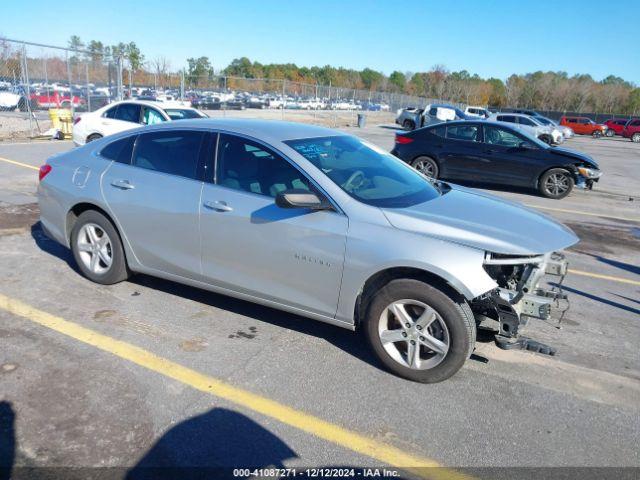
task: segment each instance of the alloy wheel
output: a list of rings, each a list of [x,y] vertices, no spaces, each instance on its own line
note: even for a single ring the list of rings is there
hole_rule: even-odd
[[[435,167],[432,161],[426,160],[420,160],[415,163],[414,168],[425,175],[431,177],[435,177]]]
[[[635,133],[632,137],[632,141],[636,143],[640,143],[640,133]]]
[[[570,187],[570,181],[569,177],[565,174],[561,173],[553,173],[546,179],[545,184],[545,190],[550,194],[554,196],[559,196],[566,192]]]
[[[113,251],[111,241],[106,232],[98,225],[94,223],[87,223],[81,227],[77,237],[77,247],[79,256],[85,267],[95,274],[101,275],[105,273],[110,269],[113,262]]]
[[[450,345],[450,337],[446,324],[440,315],[430,306],[420,301],[409,299],[401,299],[390,304],[383,310],[378,323],[378,335],[384,349],[391,358],[402,366],[417,370],[425,370],[433,368],[442,362],[448,353]]]

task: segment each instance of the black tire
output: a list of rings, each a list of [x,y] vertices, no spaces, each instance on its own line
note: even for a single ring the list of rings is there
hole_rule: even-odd
[[[556,199],[561,199],[567,196],[572,191],[574,184],[574,179],[572,174],[567,170],[559,168],[555,168],[547,171],[539,178],[538,189],[541,195],[547,198]]]
[[[635,133],[631,136],[630,140],[635,143],[640,143],[640,131],[639,133]]]
[[[404,128],[411,131],[415,129],[415,122],[414,122],[410,120],[404,120],[403,125]]]
[[[426,156],[420,156],[415,159],[411,162],[411,166],[422,173],[432,178],[437,179],[439,175],[439,169],[438,165],[436,161],[430,157]]]
[[[463,298],[452,298],[441,290],[421,281],[413,279],[397,279],[390,282],[378,291],[369,303],[363,324],[365,336],[373,352],[386,369],[402,378],[423,383],[434,383],[443,381],[451,377],[462,367],[473,351],[476,337],[476,324],[470,308]],[[421,302],[432,307],[446,325],[448,332],[449,348],[444,357],[439,363],[431,368],[421,370],[402,365],[391,356],[384,347],[380,338],[379,329],[380,318],[390,304],[396,301],[409,299]]]
[[[71,247],[75,261],[83,275],[94,282],[107,285],[118,283],[125,280],[129,277],[129,271],[120,237],[117,231],[109,219],[100,213],[94,210],[87,210],[78,217],[71,232]],[[92,224],[98,227],[107,235],[110,241],[110,252],[112,260],[110,266],[107,270],[100,274],[96,273],[86,266],[78,246],[78,238],[82,231],[83,227],[88,224]]]
[[[594,138],[598,138],[602,137],[602,131],[600,130],[594,130],[592,133],[592,137]]]
[[[89,135],[86,140],[86,143],[89,143],[95,140],[97,140],[104,137],[100,134],[95,133],[90,135]]]
[[[612,129],[607,129],[605,133],[605,136],[610,138],[615,136],[615,131]]]

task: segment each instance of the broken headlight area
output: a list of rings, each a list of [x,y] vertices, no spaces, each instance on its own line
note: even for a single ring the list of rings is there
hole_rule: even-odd
[[[521,326],[527,324],[530,317],[548,321],[556,311],[560,311],[559,320],[568,308],[567,298],[562,289],[562,284],[567,271],[567,261],[563,254],[555,252],[542,255],[528,256],[505,255],[486,253],[483,267],[486,272],[497,283],[498,287],[476,299],[470,304],[478,322],[488,319],[496,321],[500,328],[495,341],[503,348],[514,348],[504,346],[508,339],[517,337]],[[551,289],[541,287],[540,283],[544,275],[559,277]],[[526,343],[519,348],[528,348]]]

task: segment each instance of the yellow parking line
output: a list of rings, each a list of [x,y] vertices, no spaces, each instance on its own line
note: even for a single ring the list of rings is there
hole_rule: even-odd
[[[12,164],[26,168],[32,169],[35,170],[39,170],[39,168],[34,166],[13,160],[8,159],[1,157],[0,156],[0,161],[6,162]]]
[[[0,294],[0,308],[12,314],[19,316],[84,343],[92,346],[201,391],[261,414],[355,452],[377,460],[386,465],[409,471],[422,478],[439,479],[469,479],[470,477],[454,470],[443,468],[434,460],[414,455],[403,450],[360,434],[257,394],[247,391],[154,354],[149,351],[123,341],[115,339],[31,306],[19,300]]]
[[[640,281],[632,280],[619,277],[600,274],[571,269],[568,269],[568,273],[574,274],[576,275],[589,277],[601,279],[608,280],[621,283],[625,283],[633,285],[640,286]]]
[[[525,206],[532,207],[538,209],[560,212],[576,214],[576,215],[589,216],[619,220],[627,221],[632,222],[636,222],[640,223],[640,218],[635,218],[615,216],[607,214],[603,214],[590,212],[586,212],[577,210],[565,209],[551,207],[547,207],[538,205],[530,204],[524,204]]]

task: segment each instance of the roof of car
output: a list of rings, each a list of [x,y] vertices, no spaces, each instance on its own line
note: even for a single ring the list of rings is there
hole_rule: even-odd
[[[168,122],[154,125],[150,127],[143,127],[147,130],[152,129],[210,128],[253,137],[266,140],[280,142],[295,139],[331,136],[346,135],[346,133],[323,127],[313,125],[275,120],[271,120],[228,118],[204,118],[200,119],[187,119],[176,122]]]

